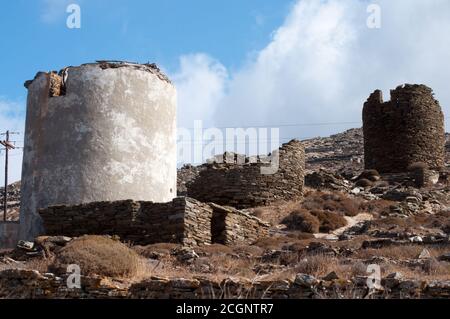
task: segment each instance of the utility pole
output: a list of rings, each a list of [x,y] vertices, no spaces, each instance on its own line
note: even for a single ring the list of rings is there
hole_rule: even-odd
[[[17,148],[9,141],[10,134],[17,134],[19,134],[15,132],[11,133],[9,130],[2,134],[0,135],[5,135],[5,140],[0,141],[0,144],[4,146],[5,148],[5,176],[4,197],[3,201],[4,209],[4,221],[6,221],[7,217],[7,198],[8,178],[8,168],[9,150]]]

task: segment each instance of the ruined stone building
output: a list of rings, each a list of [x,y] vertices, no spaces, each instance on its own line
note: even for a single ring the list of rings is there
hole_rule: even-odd
[[[305,160],[305,152],[301,141],[294,140],[283,145],[279,150],[275,150],[270,163],[266,161],[252,161],[252,158],[247,158],[241,164],[237,160],[217,162],[206,164],[197,177],[186,185],[188,196],[204,202],[213,202],[218,204],[229,205],[240,209],[267,205],[280,200],[299,200],[303,195]],[[264,173],[261,168],[268,168],[268,172]]]
[[[34,79],[25,83],[28,93],[24,153],[21,190],[20,239],[31,240],[40,234],[76,236],[88,234],[107,235],[118,235],[122,240],[140,244],[167,242],[181,243],[186,245],[250,243],[267,234],[268,225],[256,218],[233,208],[210,203],[203,203],[187,197],[177,197],[176,138],[176,90],[168,78],[153,64],[102,61],[75,67],[66,68],[59,72],[38,73]]]
[[[444,116],[438,101],[434,98],[432,90],[424,85],[414,85],[406,84],[391,91],[391,100],[384,103],[381,90],[377,90],[371,94],[364,106],[363,111],[364,150],[365,165],[366,169],[375,169],[382,173],[394,173],[406,171],[411,164],[421,162],[426,164],[432,169],[439,169],[444,166],[445,146]]]
[[[129,199],[162,202],[171,201],[176,195],[176,90],[167,77],[163,75],[155,65],[147,64],[143,65],[123,62],[101,62],[65,68],[62,72],[38,73],[34,79],[25,83],[28,93],[21,191],[22,195],[20,237],[29,240],[43,232],[42,222],[37,209],[60,204],[74,205],[87,202],[124,200]]]
[[[61,235],[76,237],[87,234],[106,235],[117,235],[124,241],[144,245],[164,242],[169,243],[179,243],[192,246],[216,243],[225,245],[234,244],[249,244],[254,242],[259,238],[266,236],[268,232],[268,225],[255,217],[229,207],[224,207],[211,203],[206,204],[187,197],[179,197],[167,203],[141,202],[132,200],[109,202],[96,202],[72,206],[66,205],[55,206],[40,210],[39,212],[43,220],[47,235]]]

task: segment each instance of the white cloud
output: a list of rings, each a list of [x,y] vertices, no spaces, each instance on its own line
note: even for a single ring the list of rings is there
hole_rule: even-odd
[[[226,69],[222,64],[204,54],[183,55],[180,59],[180,69],[177,73],[172,75],[171,77],[177,87],[178,93],[178,125],[188,128],[193,127],[194,120],[203,120],[204,125],[212,125],[212,117],[214,114],[214,108],[224,96],[225,92],[225,84],[228,77]]]
[[[380,0],[376,2],[381,6],[382,29],[370,29],[366,26],[368,1],[350,1],[330,0],[326,1],[302,0],[296,3],[282,25],[274,32],[270,43],[242,68],[226,77],[220,76],[215,77],[221,85],[211,85],[190,68],[178,82],[181,108],[201,114],[206,109],[208,114],[213,110],[212,118],[216,126],[255,125],[291,123],[360,122],[363,103],[372,91],[379,88],[385,92],[385,99],[389,98],[389,90],[403,83],[423,83],[433,88],[446,113],[450,113],[450,91],[448,87],[450,71],[450,39],[446,34],[450,27],[450,2],[446,0]],[[282,136],[308,136],[325,135],[343,130],[346,126],[312,126],[282,129]],[[184,59],[181,69],[185,70],[189,64],[195,65],[195,55]],[[197,99],[187,98],[188,94],[195,95]],[[221,67],[220,74],[226,74],[226,70]],[[203,102],[199,107],[198,98]],[[214,98],[209,98],[212,91]],[[203,60],[209,60],[203,55]]]
[[[53,23],[57,21],[63,17],[67,15],[66,10],[69,5],[73,3],[79,4],[80,1],[68,0],[42,0],[42,9],[41,18],[43,22],[49,23]]]
[[[17,141],[16,146],[23,146],[24,132],[24,116],[25,104],[21,102],[10,101],[0,97],[0,133],[4,133],[7,129],[13,132],[19,132],[19,135],[11,135],[10,140]],[[9,182],[14,182],[21,179],[22,155],[22,149],[10,151],[9,166]],[[3,185],[4,177],[4,171],[5,153],[3,150],[0,155],[0,185]],[[4,140],[5,136],[0,136],[0,139]]]

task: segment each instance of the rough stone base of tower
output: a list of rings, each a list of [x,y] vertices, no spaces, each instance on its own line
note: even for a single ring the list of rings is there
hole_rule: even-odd
[[[430,169],[440,169],[444,167],[445,151],[445,141],[444,116],[438,101],[434,99],[432,90],[424,85],[414,85],[406,84],[391,91],[391,101],[383,102],[382,92],[378,90],[371,94],[363,108],[363,120],[365,163],[366,169],[375,169],[382,173],[388,173],[405,172],[412,163],[426,163]]]

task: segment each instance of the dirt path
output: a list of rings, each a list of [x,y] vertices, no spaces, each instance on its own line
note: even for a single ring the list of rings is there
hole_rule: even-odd
[[[374,217],[370,214],[366,213],[362,213],[352,217],[347,216],[343,217],[347,220],[347,225],[343,227],[337,229],[328,234],[329,233],[318,233],[314,234],[315,238],[331,240],[338,240],[339,235],[340,235],[348,229],[352,227],[358,223],[362,221],[372,220],[373,218]]]

